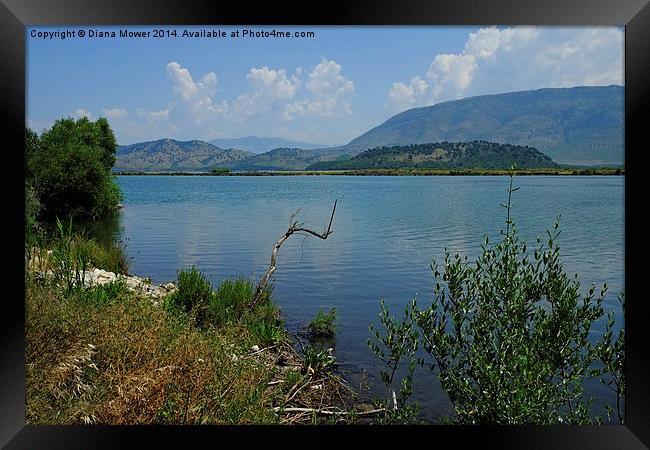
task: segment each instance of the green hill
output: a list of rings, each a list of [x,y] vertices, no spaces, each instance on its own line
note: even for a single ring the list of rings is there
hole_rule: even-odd
[[[520,168],[558,167],[550,158],[533,147],[494,143],[483,141],[473,141],[468,143],[448,142],[417,144],[402,146],[380,147],[365,151],[346,161],[328,162],[320,162],[309,166],[307,170],[381,169],[416,168],[454,169],[463,168],[506,169],[515,164]]]
[[[253,154],[246,151],[233,149],[225,150],[203,141],[196,140],[188,141],[178,141],[170,139],[163,139],[159,140],[118,147],[116,154],[116,162],[113,171],[197,171],[210,170],[217,167],[226,167],[249,157]]]

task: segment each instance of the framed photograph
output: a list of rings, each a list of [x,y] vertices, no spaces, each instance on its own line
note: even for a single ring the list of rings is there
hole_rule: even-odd
[[[183,445],[191,439],[262,438],[312,440],[322,434],[402,439],[413,436],[499,448],[646,448],[650,443],[646,309],[642,289],[641,176],[647,97],[650,5],[644,0],[557,3],[441,1],[335,3],[326,5],[268,4],[253,8],[243,4],[199,2],[52,2],[4,0],[0,7],[6,149],[12,163],[6,188],[24,187],[23,195],[11,195],[21,221],[11,254],[25,261],[9,283],[17,289],[4,314],[1,443],[8,448],[121,447],[139,438]]]

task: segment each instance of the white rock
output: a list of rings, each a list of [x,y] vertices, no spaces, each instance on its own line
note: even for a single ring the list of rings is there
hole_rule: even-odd
[[[258,352],[260,349],[261,348],[257,345],[253,345],[251,348],[251,351],[254,352]]]

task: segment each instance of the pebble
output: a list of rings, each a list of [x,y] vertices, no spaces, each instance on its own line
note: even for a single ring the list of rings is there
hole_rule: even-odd
[[[251,351],[254,352],[258,352],[260,349],[261,348],[257,345],[253,345],[251,348]]]

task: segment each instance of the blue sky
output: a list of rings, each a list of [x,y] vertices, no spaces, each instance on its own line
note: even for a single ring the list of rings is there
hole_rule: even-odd
[[[623,84],[624,33],[622,28],[546,27],[288,27],[284,26],[246,27],[205,26],[194,27],[45,27],[27,28],[27,125],[40,132],[60,117],[107,117],[120,144],[165,138],[210,140],[218,137],[271,136],[327,145],[343,144],[402,110],[470,96],[548,87]],[[231,31],[243,30],[314,31],[314,38],[230,38]],[[131,31],[176,30],[178,37],[114,38],[87,37],[90,30],[118,32],[121,28]],[[226,38],[180,38],[183,30],[223,30],[229,34]],[[47,39],[31,35],[36,32],[77,31],[83,29],[87,36]]]

